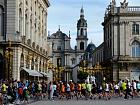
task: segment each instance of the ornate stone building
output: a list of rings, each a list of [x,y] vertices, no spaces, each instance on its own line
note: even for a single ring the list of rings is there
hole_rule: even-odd
[[[104,49],[103,52],[103,56],[100,56],[104,59],[102,60],[100,60],[100,65],[101,64],[105,67],[110,71],[110,74],[113,78],[113,80],[124,79],[128,78],[131,80],[135,79],[138,80],[139,80],[140,76],[140,26],[140,7],[138,6],[128,6],[128,2],[126,2],[126,0],[123,1],[125,2],[121,2],[119,7],[116,6],[116,4],[115,0],[112,0],[105,13],[104,21],[102,24],[104,28],[104,42],[102,46],[103,47],[97,48],[100,50]]]
[[[48,68],[47,44],[47,20],[48,8],[50,5],[48,0],[0,0],[0,60],[0,78],[11,79],[11,78],[19,80],[32,79],[39,79],[39,77],[43,77],[48,76],[49,71]]]
[[[74,79],[72,80],[77,81],[77,72],[78,68],[74,66],[78,65],[82,58],[83,53],[84,54],[87,47],[88,38],[87,37],[87,22],[84,17],[84,10],[82,7],[80,13],[80,18],[77,23],[77,39],[76,37],[77,45],[76,44],[75,49],[72,49],[70,43],[71,36],[69,31],[69,35],[64,34],[59,28],[57,32],[52,34],[53,35],[48,36],[48,44],[49,42],[51,47],[52,45],[52,54],[50,56],[52,57],[52,61],[55,67],[54,75],[58,77],[54,78],[56,79],[68,81],[71,79]]]

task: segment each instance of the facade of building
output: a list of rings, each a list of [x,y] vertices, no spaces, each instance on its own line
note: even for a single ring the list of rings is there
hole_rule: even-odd
[[[43,78],[50,77],[51,80],[51,70],[48,70],[47,39],[47,20],[48,8],[50,5],[48,0],[0,0],[0,60],[0,78],[9,79],[13,78],[14,79],[20,80],[31,79],[36,79]],[[49,76],[48,76],[49,72],[50,74]]]
[[[116,4],[115,0],[112,0],[105,13],[104,21],[102,24],[104,28],[104,39],[103,48],[104,46],[103,54],[102,59],[103,57],[103,64],[106,69],[110,70],[110,72],[113,78],[113,80],[124,79],[129,78],[127,79],[134,80],[139,80],[140,76],[140,26],[140,7],[138,6],[128,6],[128,2],[124,1],[125,2],[121,2],[119,7],[116,6]],[[95,53],[99,53],[97,52],[95,51]],[[100,64],[102,61],[101,59],[101,61]]]
[[[70,31],[68,36],[60,30],[60,27],[57,32],[52,34],[53,35],[48,36],[47,42],[51,44],[50,45],[52,48],[52,53],[50,53],[50,56],[52,59],[53,64],[55,69],[54,70],[54,77],[56,80],[60,80],[69,81],[70,79],[74,79],[72,80],[77,81],[77,73],[78,67],[75,65],[78,65],[82,58],[83,53],[84,54],[87,47],[88,38],[87,37],[87,22],[84,17],[84,10],[82,7],[80,13],[80,18],[77,23],[77,39],[76,37],[77,45],[76,44],[75,49],[72,49],[70,43],[71,35],[70,37]],[[55,77],[56,76],[58,77]]]

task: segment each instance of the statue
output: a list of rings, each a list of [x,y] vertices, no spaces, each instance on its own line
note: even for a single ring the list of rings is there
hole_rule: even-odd
[[[96,80],[95,76],[92,76],[91,74],[90,79],[90,81],[95,84],[95,78]]]
[[[89,78],[90,80],[89,74],[86,80],[87,84],[88,83],[90,82]]]
[[[123,3],[126,3],[126,0],[124,0]]]
[[[112,0],[112,5],[115,6],[116,5],[116,1],[114,0]]]
[[[126,8],[128,6],[128,2],[125,1],[127,0],[122,1],[124,2],[120,2],[121,6],[121,8]]]

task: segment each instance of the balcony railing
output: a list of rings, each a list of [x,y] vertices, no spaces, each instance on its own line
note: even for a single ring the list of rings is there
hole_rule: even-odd
[[[140,6],[131,6],[133,7],[128,7],[128,12],[131,13],[140,13]]]

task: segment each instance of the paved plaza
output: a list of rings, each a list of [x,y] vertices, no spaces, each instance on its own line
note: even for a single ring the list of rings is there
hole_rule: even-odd
[[[30,105],[140,105],[140,99],[135,99],[131,100],[133,99],[128,100],[118,99],[112,99],[107,101],[105,100],[77,100],[79,101],[75,100],[62,100],[48,101],[49,100],[45,101],[39,101],[31,103]]]

